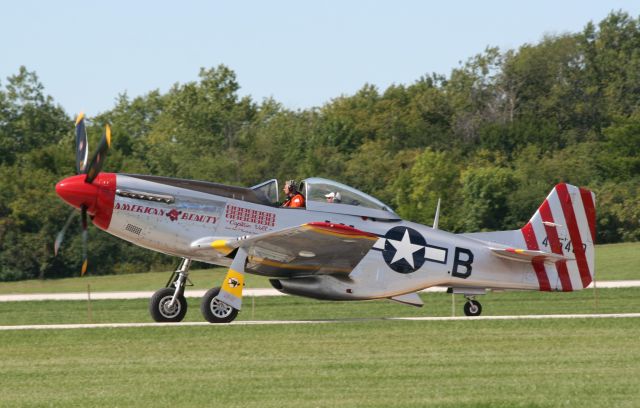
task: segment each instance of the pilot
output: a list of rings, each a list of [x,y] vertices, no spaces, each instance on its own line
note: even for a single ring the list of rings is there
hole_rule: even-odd
[[[341,194],[338,192],[331,192],[325,195],[325,196],[327,200],[327,203],[340,203],[341,201]]]
[[[282,207],[287,207],[294,208],[305,207],[305,199],[303,195],[297,191],[296,183],[295,180],[288,180],[285,184],[283,190],[286,196],[287,196],[287,200],[283,203]]]

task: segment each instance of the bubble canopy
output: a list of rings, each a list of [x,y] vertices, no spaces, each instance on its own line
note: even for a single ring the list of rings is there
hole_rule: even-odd
[[[400,219],[400,217],[388,206],[377,199],[352,187],[346,185],[332,180],[315,177],[303,180],[301,184],[301,191],[305,194],[307,210],[344,214],[364,216],[368,217],[386,219]]]

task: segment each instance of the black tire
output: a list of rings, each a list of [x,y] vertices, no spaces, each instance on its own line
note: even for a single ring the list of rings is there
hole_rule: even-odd
[[[149,308],[150,314],[154,321],[159,322],[181,322],[184,318],[187,312],[188,305],[186,299],[182,293],[177,297],[176,302],[172,308],[167,307],[173,297],[175,290],[174,288],[164,288],[155,292],[150,299]]]
[[[464,304],[464,312],[466,316],[478,316],[480,315],[482,311],[482,307],[480,303],[478,301],[474,300],[470,300]]]
[[[233,321],[237,316],[239,311],[236,309],[223,303],[215,298],[220,291],[220,287],[214,287],[205,293],[201,303],[201,311],[204,318],[211,323],[228,323]]]

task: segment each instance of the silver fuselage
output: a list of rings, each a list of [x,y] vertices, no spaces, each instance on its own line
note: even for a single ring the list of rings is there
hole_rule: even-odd
[[[274,207],[247,201],[241,197],[225,197],[119,174],[113,212],[107,232],[137,245],[166,254],[228,267],[233,260],[210,248],[194,247],[193,243],[204,238],[219,239],[256,235],[313,222],[327,222],[346,225],[380,236],[379,240],[349,275],[322,275],[293,278],[286,275],[269,277],[276,279],[284,292],[325,299],[359,300],[391,297],[435,286],[468,288],[539,289],[535,274],[528,263],[503,260],[495,257],[487,247],[488,242],[469,236],[451,233],[403,220],[385,220],[328,212]],[[385,236],[394,227],[409,228],[419,233],[424,239],[426,246],[424,263],[414,271],[397,272],[384,260]],[[505,245],[519,239],[524,247],[524,240],[515,232],[505,231]],[[169,203],[162,200],[166,197],[172,197]],[[494,247],[502,243],[491,242]]]

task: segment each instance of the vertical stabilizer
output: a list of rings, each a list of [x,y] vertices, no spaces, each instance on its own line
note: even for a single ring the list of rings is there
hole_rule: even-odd
[[[595,252],[594,248],[595,236],[595,194],[589,190],[564,183],[560,183],[552,190],[526,225],[521,229],[527,248],[531,250],[539,250],[567,256],[576,260],[560,261],[553,264],[545,264],[537,260],[531,261],[540,285],[540,290],[547,291],[553,290],[570,291],[582,289],[588,286],[593,280],[595,269]]]

